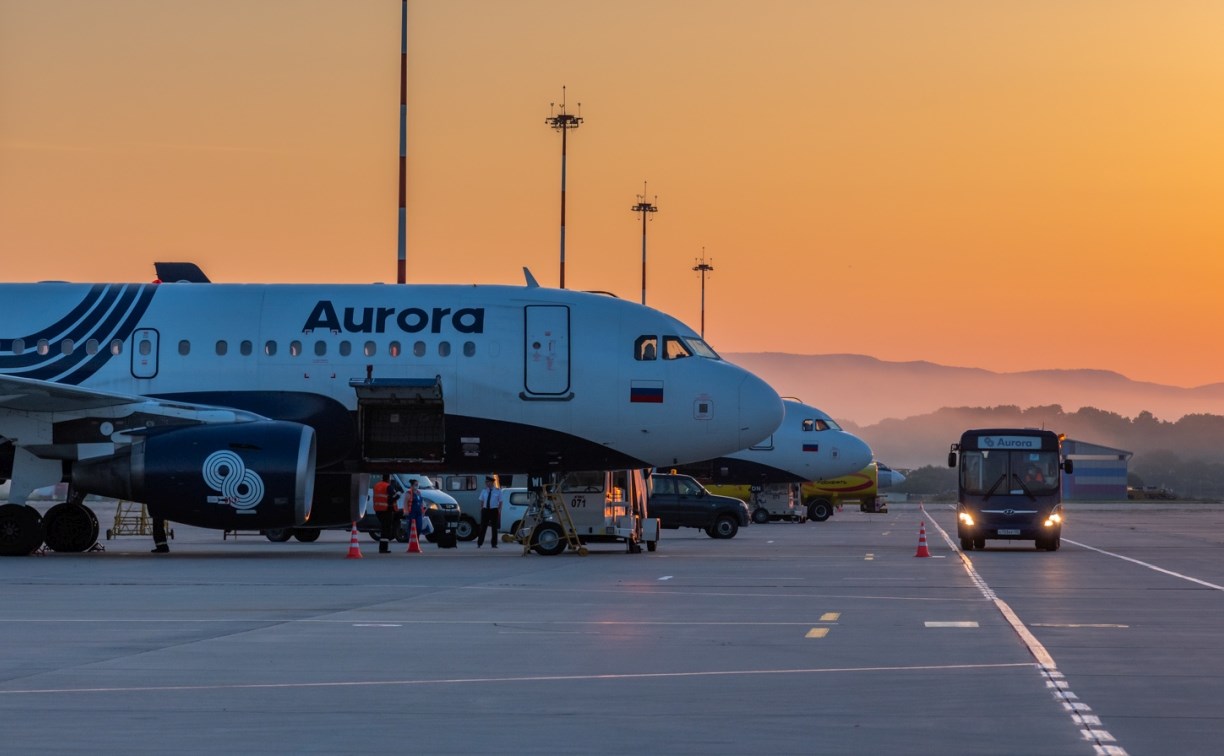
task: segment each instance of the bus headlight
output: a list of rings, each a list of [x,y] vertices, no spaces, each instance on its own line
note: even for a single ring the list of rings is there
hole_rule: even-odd
[[[1062,519],[1060,514],[1056,513],[1053,513],[1045,520],[1044,525],[1046,527],[1053,527],[1057,525],[1061,524]]]
[[[970,527],[974,525],[974,521],[972,517],[969,513],[965,512],[960,512],[958,516],[961,523],[965,525]]]

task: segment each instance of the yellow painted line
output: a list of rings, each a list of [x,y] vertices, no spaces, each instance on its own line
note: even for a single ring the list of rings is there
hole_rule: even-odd
[[[837,622],[841,614],[837,612],[828,612],[821,615],[819,622]]]
[[[824,638],[828,633],[830,628],[825,628],[813,628],[809,630],[805,637],[808,638]]]

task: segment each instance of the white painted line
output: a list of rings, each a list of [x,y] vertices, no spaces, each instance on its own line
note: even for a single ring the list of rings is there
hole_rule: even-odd
[[[664,576],[657,579],[660,581],[666,581],[670,580],[674,577],[670,575],[666,576]]]
[[[1092,628],[1115,629],[1127,629],[1131,626],[1123,624],[1073,624],[1051,623],[1030,623],[1031,627],[1068,628]]]
[[[1068,543],[1099,553],[1139,565],[1163,574],[1184,580],[1216,590],[1224,591],[1224,586],[1218,585],[1172,571],[1133,558],[1110,552],[1068,539],[1062,539]]]
[[[395,627],[402,627],[402,624],[388,623],[354,623],[352,627],[357,627],[361,628],[368,627],[376,627],[380,628]]]
[[[1037,667],[1055,696],[1077,725],[1091,711],[1091,707],[1078,700],[1078,696],[1070,690],[1051,655],[1024,624],[1006,602],[1002,601],[974,568],[971,560],[958,546],[947,532],[932,519],[932,526],[941,536],[952,551],[960,556],[962,565],[980,592],[996,606],[1039,663]],[[1108,731],[1092,726],[1081,728],[1082,737],[1094,744],[1094,752],[1108,756],[1129,756],[1122,747],[1107,744],[1116,741]]]
[[[927,621],[923,624],[928,628],[978,628],[979,624],[975,621]]]
[[[0,696],[40,694],[149,692],[171,692],[217,690],[262,690],[316,688],[415,686],[502,683],[620,680],[669,678],[752,676],[871,672],[918,672],[1021,668],[1032,668],[1033,663],[1019,663],[900,666],[830,668],[807,668],[613,674],[501,677],[435,679],[431,680],[368,680],[294,683],[244,683],[205,685],[184,685],[37,689],[15,690],[0,690]]]

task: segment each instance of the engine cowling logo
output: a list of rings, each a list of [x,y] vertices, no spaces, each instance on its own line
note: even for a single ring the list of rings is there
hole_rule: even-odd
[[[207,497],[208,503],[223,504],[233,507],[237,513],[253,514],[256,506],[262,501],[265,491],[264,482],[257,472],[248,469],[240,456],[233,451],[219,450],[209,455],[204,461],[202,467],[203,478],[206,484],[221,495]]]

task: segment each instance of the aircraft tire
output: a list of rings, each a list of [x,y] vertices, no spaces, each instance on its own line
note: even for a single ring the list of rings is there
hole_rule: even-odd
[[[49,549],[62,553],[80,553],[85,551],[98,541],[99,527],[96,515],[88,507],[68,502],[62,502],[51,507],[43,517],[43,522],[46,544]]]
[[[311,543],[317,541],[321,534],[321,530],[314,528],[294,528],[292,536],[302,543]]]
[[[36,509],[27,505],[11,504],[0,505],[0,556],[26,556],[38,549],[44,542],[44,530],[41,516]]]
[[[263,530],[265,536],[269,541],[279,543],[285,542],[293,537],[293,528],[273,528]]]

